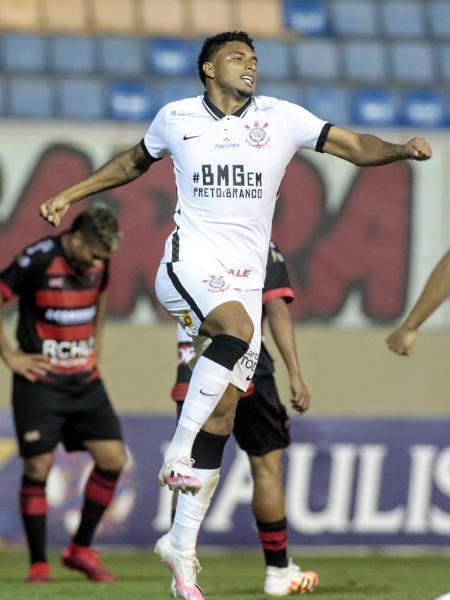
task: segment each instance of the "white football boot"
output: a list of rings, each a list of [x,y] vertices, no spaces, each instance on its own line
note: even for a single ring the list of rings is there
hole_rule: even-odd
[[[201,569],[200,564],[194,553],[181,552],[173,547],[171,543],[169,534],[165,534],[157,542],[154,550],[161,560],[171,571],[173,575],[174,582],[171,586],[172,594],[175,598],[180,598],[184,600],[205,600],[205,596],[197,583],[197,576]]]
[[[183,493],[189,492],[195,495],[201,489],[201,482],[195,474],[192,467],[194,462],[190,457],[177,457],[163,463],[158,476],[159,482],[161,487],[167,485],[171,491],[178,490]]]
[[[266,570],[266,577],[263,590],[267,594],[273,596],[285,596],[296,593],[301,593],[312,592],[319,582],[319,575],[313,571],[302,571],[299,566],[294,563],[290,558],[289,563],[287,567],[283,568],[268,566]]]

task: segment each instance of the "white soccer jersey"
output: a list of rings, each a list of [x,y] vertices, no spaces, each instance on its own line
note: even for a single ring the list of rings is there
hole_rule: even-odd
[[[172,262],[189,258],[201,260],[202,256],[214,256],[233,277],[236,288],[243,289],[263,288],[272,220],[279,187],[288,163],[299,148],[322,150],[330,125],[299,106],[270,97],[254,96],[234,115],[225,115],[203,95],[167,104],[158,113],[144,137],[143,148],[154,158],[158,159],[168,155],[173,159],[178,198],[175,214],[176,229],[166,241],[163,262]]]

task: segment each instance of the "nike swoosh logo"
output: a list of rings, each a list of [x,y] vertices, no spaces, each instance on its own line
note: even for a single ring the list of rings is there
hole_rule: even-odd
[[[191,136],[187,136],[186,133],[183,137],[183,139],[184,141],[192,139],[199,137],[201,137],[202,134],[195,135]]]
[[[252,381],[253,377],[253,375],[251,376],[247,376],[246,380],[248,381]]]
[[[217,394],[215,393],[209,394],[211,393],[207,393],[202,390],[200,390],[200,394],[202,394],[202,395],[210,397],[217,396]]]

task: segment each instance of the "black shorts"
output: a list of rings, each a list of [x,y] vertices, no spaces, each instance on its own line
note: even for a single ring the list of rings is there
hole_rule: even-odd
[[[251,456],[261,456],[274,450],[288,447],[291,441],[289,431],[290,420],[285,407],[280,400],[273,375],[256,376],[252,379],[255,386],[253,394],[240,399],[238,403],[233,431],[238,445]]]
[[[254,376],[253,381],[255,388],[253,394],[240,399],[237,408],[233,432],[240,448],[252,456],[262,456],[274,450],[286,448],[290,445],[291,440],[289,430],[290,420],[285,407],[280,400],[273,375],[266,376]],[[183,402],[178,401],[177,406],[177,414],[179,418]]]
[[[68,452],[86,449],[83,441],[100,440],[123,440],[119,420],[112,407],[101,379],[67,390],[41,382],[32,383],[19,376],[15,376],[13,382],[13,410],[16,432],[21,456],[25,458],[53,451],[58,443],[62,442]]]

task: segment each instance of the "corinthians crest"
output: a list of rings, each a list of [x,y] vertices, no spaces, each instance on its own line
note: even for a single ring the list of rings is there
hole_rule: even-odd
[[[245,127],[249,132],[246,141],[248,144],[258,149],[265,146],[270,140],[270,137],[268,136],[266,128],[270,125],[267,122],[262,125],[256,119],[252,127],[247,124],[246,123]]]

